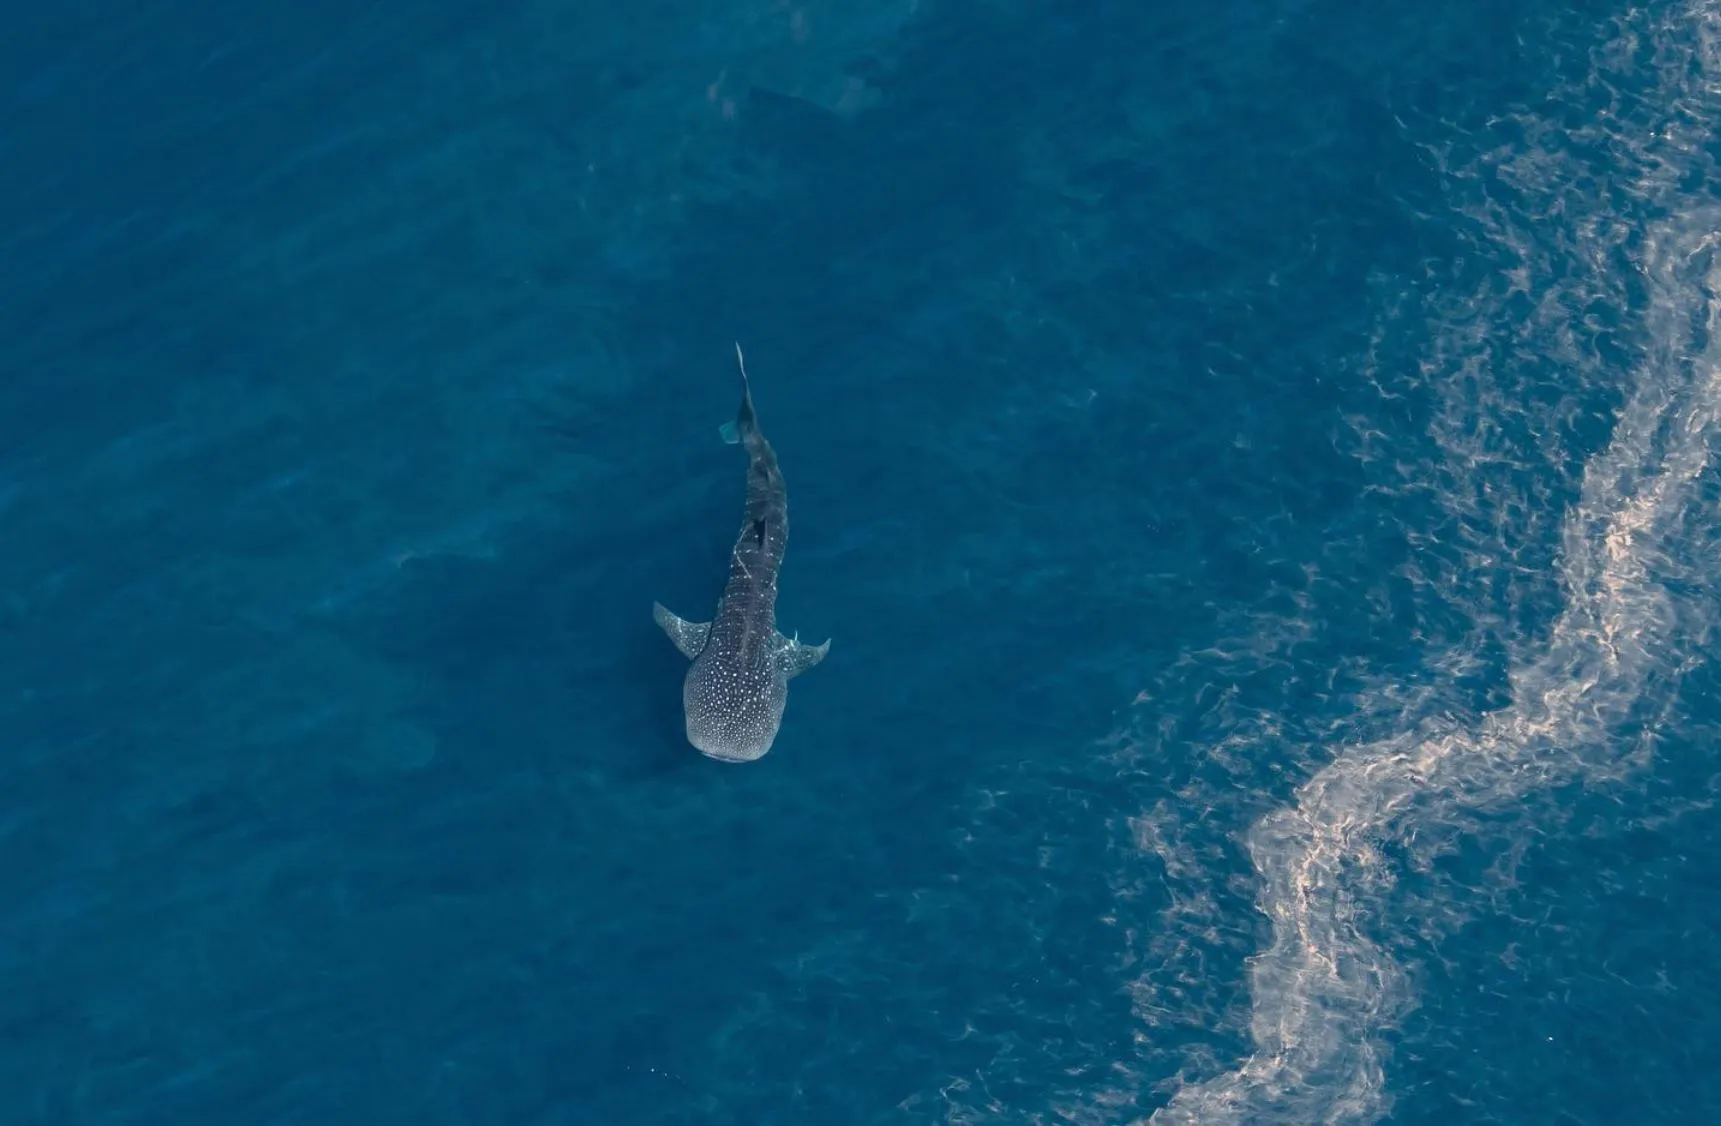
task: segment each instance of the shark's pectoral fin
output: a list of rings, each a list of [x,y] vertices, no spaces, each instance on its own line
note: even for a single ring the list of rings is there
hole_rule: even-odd
[[[791,639],[778,634],[778,659],[785,675],[785,679],[791,679],[807,671],[822,661],[828,652],[830,645],[829,639],[820,645],[813,646],[802,643],[797,638]]]
[[[705,649],[711,623],[696,623],[683,620],[655,601],[653,607],[653,617],[681,653],[692,661]]]

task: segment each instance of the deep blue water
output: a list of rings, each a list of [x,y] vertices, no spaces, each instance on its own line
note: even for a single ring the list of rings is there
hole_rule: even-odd
[[[1716,4],[1057,2],[589,6],[466,2],[227,6],[182,1],[13,10],[0,50],[0,897],[0,1123],[1708,1123],[1721,1120],[1716,609],[1721,267],[1721,10]],[[679,656],[650,621],[654,598],[695,619],[715,600],[741,499],[743,459],[717,432],[734,413],[737,339],[792,497],[780,624],[832,653],[795,685],[771,754],[741,768],[700,759],[682,735]]]

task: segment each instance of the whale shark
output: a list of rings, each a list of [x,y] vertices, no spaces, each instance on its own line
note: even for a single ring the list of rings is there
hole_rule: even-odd
[[[727,580],[711,622],[689,622],[654,601],[652,617],[691,664],[684,679],[683,697],[686,737],[695,748],[712,759],[730,763],[753,762],[768,752],[777,736],[786,706],[789,681],[824,660],[831,640],[815,646],[782,635],[775,626],[778,579],[788,541],[787,490],[776,456],[758,425],[741,348],[735,345],[742,397],[736,420],[720,429],[726,443],[741,445],[748,456],[744,516],[730,556]]]

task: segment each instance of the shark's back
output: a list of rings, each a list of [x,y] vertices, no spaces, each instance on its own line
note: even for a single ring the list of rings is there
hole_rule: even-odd
[[[774,628],[767,629],[757,645],[741,639],[737,634],[720,632],[721,616],[713,625],[711,640],[692,664],[684,681],[684,713],[689,741],[708,756],[728,761],[749,761],[766,754],[776,737],[786,705],[788,672],[781,657],[781,641]]]

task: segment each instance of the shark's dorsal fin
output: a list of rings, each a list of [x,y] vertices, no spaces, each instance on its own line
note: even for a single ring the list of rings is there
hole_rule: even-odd
[[[653,617],[680,652],[690,660],[696,659],[706,646],[711,623],[693,623],[680,618],[655,601],[653,607]]]

